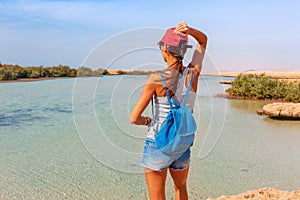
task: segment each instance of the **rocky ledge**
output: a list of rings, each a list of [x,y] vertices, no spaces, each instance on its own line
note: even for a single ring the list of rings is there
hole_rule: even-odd
[[[262,115],[266,115],[271,117],[274,118],[293,119],[300,119],[300,103],[289,103],[277,102],[275,103],[271,103],[264,106],[263,107],[263,108],[258,110],[257,113]]]
[[[291,192],[279,190],[280,189],[270,188],[261,188],[261,189],[249,191],[246,192],[238,195],[230,196],[222,196],[218,198],[214,199],[207,199],[210,200],[256,200],[276,200],[280,199],[285,200],[299,200],[300,198],[300,190],[296,190]]]

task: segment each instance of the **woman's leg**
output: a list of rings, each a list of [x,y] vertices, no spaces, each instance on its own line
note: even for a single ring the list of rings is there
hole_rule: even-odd
[[[175,196],[175,200],[188,200],[188,196],[186,182],[188,174],[189,168],[188,166],[187,168],[186,168],[182,170],[175,170],[171,168],[169,169],[174,183],[174,188],[176,193]]]
[[[166,199],[165,194],[165,186],[167,171],[167,169],[160,171],[154,171],[147,168],[144,168],[145,175],[148,189],[150,200],[164,200]]]

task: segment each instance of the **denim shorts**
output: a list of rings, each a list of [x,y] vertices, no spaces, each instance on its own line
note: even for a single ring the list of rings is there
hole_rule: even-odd
[[[156,145],[154,140],[152,139],[147,138],[144,146],[144,150],[143,157],[141,161],[141,165],[152,170],[156,171],[160,171],[169,168],[176,170],[180,170],[184,169],[188,167],[190,163],[190,148],[187,149],[182,155],[176,156],[170,156],[163,153],[158,149]]]

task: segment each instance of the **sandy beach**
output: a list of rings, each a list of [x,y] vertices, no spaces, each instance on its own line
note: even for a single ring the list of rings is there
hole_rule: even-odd
[[[292,192],[280,190],[275,188],[260,188],[262,189],[247,191],[247,192],[236,195],[228,196],[222,196],[218,198],[214,199],[207,199],[210,200],[256,200],[269,200],[282,199],[299,200],[300,198],[300,190],[290,191]]]
[[[62,79],[75,78],[77,77],[42,77],[40,78],[22,78],[14,80],[0,81],[0,83],[6,83],[21,82],[29,82],[42,81],[47,80]]]
[[[202,74],[205,75],[218,76],[231,77],[235,77],[239,75],[240,74],[265,74],[274,78],[285,79],[291,80],[291,81],[295,80],[296,81],[300,81],[300,72],[286,72],[268,71],[247,71],[245,72],[226,72],[212,73]]]

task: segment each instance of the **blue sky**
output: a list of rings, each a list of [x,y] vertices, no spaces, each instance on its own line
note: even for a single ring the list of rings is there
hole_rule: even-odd
[[[247,1],[243,0],[209,1],[200,0],[196,1],[145,1],[131,0],[127,1],[115,0],[92,1],[76,0],[54,1],[22,0],[1,0],[0,5],[0,63],[20,64],[21,66],[36,65],[42,65],[49,66],[61,64],[77,67],[81,65],[94,48],[107,39],[126,31],[148,27],[164,29],[174,26],[181,21],[185,21],[191,26],[199,29],[206,33],[209,39],[207,54],[211,62],[221,71],[242,71],[252,69],[260,70],[295,71],[300,71],[300,16],[299,12],[300,0],[255,0]]]

